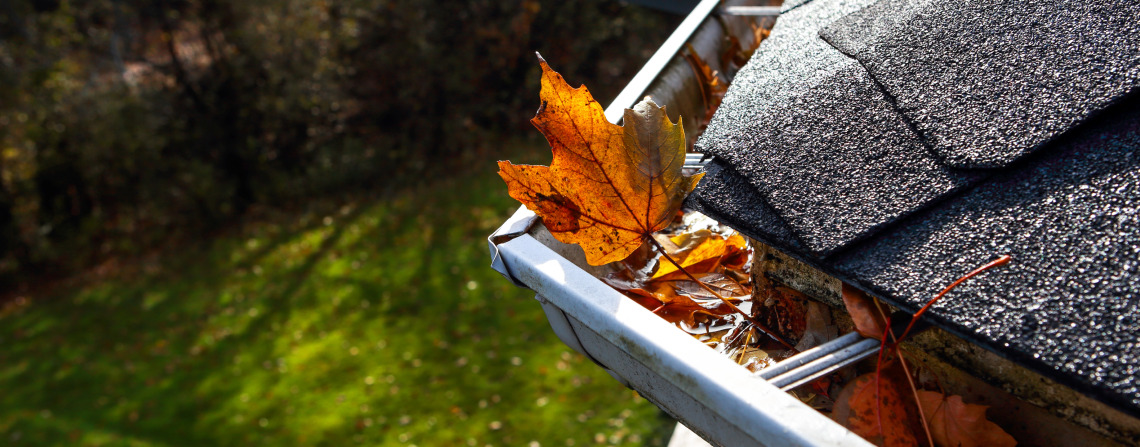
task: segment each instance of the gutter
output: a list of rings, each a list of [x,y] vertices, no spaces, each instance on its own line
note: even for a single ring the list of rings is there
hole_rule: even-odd
[[[613,377],[651,401],[713,445],[834,446],[870,446],[866,441],[782,390],[780,386],[739,365],[701,343],[601,282],[597,277],[605,269],[587,266],[580,248],[560,243],[550,237],[532,212],[522,207],[488,238],[493,268],[517,285],[534,290],[552,328],[562,341],[606,369]],[[694,132],[698,114],[704,114],[697,83],[687,62],[677,54],[688,43],[716,70],[725,35],[731,34],[748,43],[749,23],[735,14],[717,14],[719,0],[703,0],[605,111],[610,122],[619,122],[623,109],[631,106],[647,94],[668,107],[672,118],[678,113],[685,117],[686,132]],[[687,164],[696,164],[700,157],[691,153]],[[771,7],[761,11],[771,15]],[[789,364],[782,369],[796,369]]]

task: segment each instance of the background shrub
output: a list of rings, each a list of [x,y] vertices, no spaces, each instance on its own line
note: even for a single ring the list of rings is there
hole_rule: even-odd
[[[538,73],[533,51],[538,50],[573,83],[587,83],[600,101],[609,101],[681,19],[614,1],[481,1],[449,2],[361,0],[315,2],[307,0],[254,0],[235,2],[212,0],[11,0],[0,5],[0,271],[9,281],[22,275],[67,272],[108,256],[128,254],[202,236],[259,206],[284,206],[314,195],[419,182],[460,168],[495,169],[471,162],[487,159],[504,134],[525,132],[533,109],[537,107]]]

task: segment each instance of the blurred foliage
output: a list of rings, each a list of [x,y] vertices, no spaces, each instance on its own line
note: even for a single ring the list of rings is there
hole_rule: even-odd
[[[142,251],[194,239],[257,207],[287,204],[312,195],[397,184],[414,184],[488,158],[503,132],[521,132],[536,105],[539,74],[533,51],[537,50],[573,83],[587,83],[603,103],[612,98],[681,19],[611,0],[430,2],[407,0],[253,0],[238,2],[211,0],[9,0],[0,5],[0,273],[68,271],[112,255]]]

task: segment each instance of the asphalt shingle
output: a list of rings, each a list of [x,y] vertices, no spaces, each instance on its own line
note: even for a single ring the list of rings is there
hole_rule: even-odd
[[[1101,399],[1140,414],[1140,266],[1140,100],[1130,100],[1096,122],[1062,138],[1045,153],[1036,154],[1013,168],[933,209],[918,214],[833,259],[816,263],[913,312],[941,289],[971,269],[1004,253],[1014,257],[1009,266],[983,274],[951,292],[927,314],[946,328]]]
[[[697,143],[697,149],[724,159],[745,176],[812,253],[826,255],[977,179],[978,174],[952,169],[939,163],[896,112],[864,69],[818,37],[819,27],[871,3],[867,1],[810,2],[783,15],[757,55],[737,75],[719,111]]]
[[[802,244],[786,224],[764,200],[753,192],[746,179],[739,174],[730,166],[726,166],[723,161],[712,159],[704,167],[705,174],[700,183],[701,187],[688,196],[684,206],[698,211],[734,228],[748,228],[753,234],[764,234],[769,244],[780,249],[790,251],[800,251],[804,249]]]
[[[739,230],[912,312],[940,289],[974,267],[1001,254],[1011,254],[1014,262],[961,285],[926,315],[939,326],[1133,415],[1140,415],[1140,175],[1140,29],[1139,4],[1131,0],[1092,2],[986,2],[953,0],[871,1],[815,0],[796,7],[780,18],[770,38],[737,77],[697,147],[717,157],[689,202]],[[851,57],[819,38],[821,32]]]
[[[1091,0],[1060,3],[1012,0],[883,0],[830,24],[821,31],[822,38],[860,62],[895,101],[899,110],[925,141],[950,166],[961,168],[990,168],[1002,166],[1034,150],[1140,86],[1140,2]]]

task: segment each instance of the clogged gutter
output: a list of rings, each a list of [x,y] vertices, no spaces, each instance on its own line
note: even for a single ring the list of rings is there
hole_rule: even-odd
[[[500,172],[511,195],[541,216],[549,231],[562,242],[582,245],[590,265],[616,264],[617,271],[604,278],[610,285],[709,346],[754,372],[834,336],[835,330],[824,307],[789,289],[761,280],[753,285],[750,273],[751,254],[744,237],[696,213],[678,213],[681,202],[703,174],[682,172],[685,150],[689,145],[679,122],[673,123],[665,114],[665,109],[648,100],[625,112],[623,127],[608,122],[602,109],[583,86],[574,90],[540,58],[542,69],[542,105],[532,122],[549,140],[554,156],[550,166],[524,166],[500,161]],[[700,82],[707,116],[712,116],[726,83],[691,50],[686,57]],[[817,399],[817,394],[826,397],[835,381],[825,378],[810,385],[813,391],[796,394],[806,402],[817,402],[816,408],[830,409],[829,399]]]
[[[511,195],[539,215],[550,233],[562,242],[581,245],[589,264],[614,266],[617,270],[603,278],[608,284],[703,343],[755,373],[806,348],[835,337],[837,331],[825,307],[792,290],[751,275],[751,252],[744,237],[694,212],[680,212],[680,204],[704,174],[683,172],[686,148],[690,146],[680,122],[671,122],[662,107],[647,99],[624,113],[624,127],[612,123],[585,87],[572,88],[555,72],[539,57],[543,71],[541,105],[532,122],[550,141],[554,158],[549,166],[526,166],[500,161],[500,173]],[[887,433],[878,410],[882,403],[880,373],[884,369],[881,356],[870,388],[866,379],[851,384],[854,395],[836,403],[831,399],[854,374],[850,371],[823,376],[789,392],[818,411],[831,412],[837,404],[850,428],[870,439],[890,443],[887,436],[908,431],[912,412],[893,407],[888,416],[898,429]],[[726,84],[691,51],[688,60],[701,84],[707,119],[715,110]],[[935,443],[920,405],[917,413],[929,444]],[[902,358],[898,359],[917,402],[920,395]],[[946,395],[935,392],[931,400],[940,406]],[[873,408],[877,424],[867,423],[867,410]],[[906,432],[906,442],[918,437]],[[873,400],[865,397],[873,389]]]
[[[760,324],[773,331],[780,337],[797,344],[790,349],[758,328],[755,324],[683,275],[648,245],[623,261],[615,264],[616,271],[602,278],[604,282],[706,345],[752,371],[756,372],[818,344],[835,338],[838,331],[826,306],[810,299],[799,292],[764,279],[754,282],[751,273],[753,251],[744,237],[733,230],[697,212],[685,210],[679,214],[671,226],[653,235],[654,239],[693,276],[711,287]],[[842,380],[829,379],[790,391],[794,395],[818,410],[829,411],[831,407],[829,384],[840,385]]]

